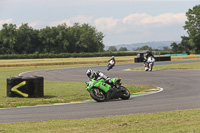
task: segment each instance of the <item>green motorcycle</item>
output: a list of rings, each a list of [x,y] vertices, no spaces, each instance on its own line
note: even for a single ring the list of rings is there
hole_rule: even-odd
[[[102,102],[112,99],[117,99],[122,98],[120,99],[126,100],[130,98],[130,93],[128,89],[123,86],[121,86],[121,79],[119,78],[112,78],[111,81],[114,82],[115,86],[111,86],[110,84],[106,83],[104,79],[98,80],[99,81],[92,79],[90,81],[86,82],[87,88],[86,86],[86,90],[90,93],[90,95],[94,100],[98,102]]]

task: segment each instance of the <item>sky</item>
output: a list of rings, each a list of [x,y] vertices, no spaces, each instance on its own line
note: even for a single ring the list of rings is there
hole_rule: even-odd
[[[181,41],[181,36],[187,36],[187,31],[183,27],[187,18],[185,14],[188,10],[193,8],[196,5],[200,4],[200,0],[0,0],[0,29],[2,29],[2,24],[6,23],[10,23],[15,24],[19,27],[22,23],[28,23],[32,28],[37,29],[41,29],[50,26],[50,27],[65,23],[69,26],[73,26],[73,24],[77,22],[81,24],[87,23],[88,24],[95,27],[98,32],[102,32],[105,36],[103,40],[104,45],[108,46],[112,46],[122,44],[127,44],[148,42],[159,41]]]

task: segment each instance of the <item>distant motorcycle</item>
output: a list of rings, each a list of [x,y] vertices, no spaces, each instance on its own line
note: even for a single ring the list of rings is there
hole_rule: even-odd
[[[145,63],[145,71],[152,71],[154,65],[155,59],[151,56],[149,57],[148,57],[147,61]]]
[[[115,60],[111,60],[108,62],[107,69],[108,71],[113,68],[115,62],[113,61]]]

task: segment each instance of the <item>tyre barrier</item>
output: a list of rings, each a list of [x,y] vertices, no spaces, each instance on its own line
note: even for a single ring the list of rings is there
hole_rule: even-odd
[[[135,58],[134,61],[136,63],[140,62],[144,62],[144,58]]]
[[[31,98],[35,98],[44,97],[44,78],[41,76],[28,76],[30,77],[22,76],[17,76],[15,77],[8,77],[7,80],[7,97],[20,97]]]
[[[171,56],[163,56],[161,57],[155,57],[155,61],[171,61]]]

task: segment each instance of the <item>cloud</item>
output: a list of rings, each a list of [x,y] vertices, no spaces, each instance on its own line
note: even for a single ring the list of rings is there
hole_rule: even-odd
[[[186,17],[184,13],[179,13],[175,14],[171,13],[164,13],[166,14],[162,14],[157,16],[153,16],[146,14],[132,14],[126,17],[122,20],[124,24],[139,26],[145,26],[150,25],[158,27],[159,26],[164,26],[168,25],[177,24],[183,23],[186,19]]]
[[[50,22],[41,22],[39,21],[30,23],[29,25],[35,28],[43,28],[47,26],[56,26],[60,24],[66,23],[66,25],[70,26],[74,26],[72,25],[77,22],[81,24],[85,23],[89,23],[88,24],[96,27],[98,31],[100,31],[104,33],[119,33],[138,32],[148,32],[148,30],[155,29],[155,28],[159,29],[172,26],[179,25],[183,26],[186,19],[185,13],[166,13],[155,16],[150,15],[145,13],[137,13],[135,14],[131,14],[121,19],[119,19],[111,17],[107,17],[95,18],[91,16],[87,17],[87,16],[80,15],[76,17],[73,17],[68,19]]]
[[[69,26],[71,26],[75,23],[80,23],[81,24],[86,23],[90,24],[95,22],[93,22],[94,20],[94,18],[90,16],[88,17],[84,17],[86,16],[78,15],[80,16],[69,18],[71,19],[67,19],[58,21],[50,22],[49,25],[53,26],[57,26],[57,25],[65,23]]]
[[[147,31],[154,28],[161,28],[168,27],[176,25],[182,25],[183,27],[185,20],[186,22],[186,17],[184,13],[176,13],[178,14],[169,13],[161,14],[157,16],[153,16],[148,14],[142,13],[141,14],[137,13],[138,14],[132,14],[127,16],[122,19],[116,19],[111,17],[103,18],[98,18],[94,20],[94,24],[97,28],[98,30],[108,32],[126,33],[127,32],[136,32]]]
[[[2,28],[2,25],[6,23],[8,23],[8,24],[13,22],[13,19],[8,19],[4,20],[0,20],[0,28]]]
[[[66,23],[69,26],[73,26],[73,24],[78,22],[79,24],[87,23],[91,25],[96,27],[97,29],[101,31],[120,32],[124,32],[132,30],[137,31],[137,30],[153,28],[160,28],[165,26],[178,25],[176,24],[183,25],[186,20],[186,18],[185,13],[175,13],[177,14],[169,13],[161,14],[156,16],[148,15],[150,14],[141,13],[137,13],[135,14],[131,14],[121,19],[119,19],[111,17],[107,17],[95,18],[91,16],[88,17],[81,15],[67,19],[63,20],[48,22],[38,21],[30,23],[28,24],[31,26],[35,28],[43,28],[47,26],[56,26],[60,24]],[[10,23],[14,20],[10,19],[7,19],[9,20],[0,20],[0,24],[5,23]]]
[[[32,22],[28,24],[30,27],[39,28],[44,28],[43,25],[44,27],[45,23],[40,21],[34,21],[36,22]]]
[[[109,17],[105,18],[107,17],[104,17],[96,19],[94,21],[95,26],[99,28],[97,29],[104,30],[112,30],[110,29],[116,28],[116,27],[118,23],[119,21],[120,23],[120,19],[114,19],[111,17]]]
[[[186,19],[185,13],[166,13],[155,16],[144,13],[134,13],[136,14],[132,14],[128,15],[121,19],[112,17],[106,17],[96,18],[92,16],[86,16],[80,15],[76,17],[72,17],[67,19],[55,21],[48,22],[40,21],[36,21],[28,24],[32,27],[35,28],[44,28],[47,26],[56,26],[60,24],[66,23],[67,26],[73,26],[73,24],[77,22],[81,24],[86,23],[97,28],[97,30],[104,33],[105,35],[105,43],[107,43],[112,44],[109,42],[112,37],[112,42],[116,44],[125,43],[128,41],[130,42],[136,40],[143,42],[146,41],[143,39],[150,40],[154,40],[158,39],[165,40],[170,39],[170,35],[171,36],[172,40],[176,37],[177,38],[182,35],[184,30],[183,26],[187,18]],[[13,22],[12,18],[5,20],[0,20],[0,24]]]

